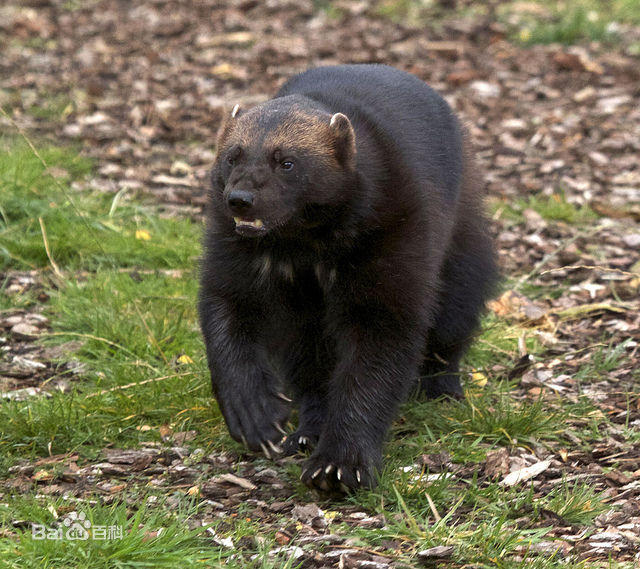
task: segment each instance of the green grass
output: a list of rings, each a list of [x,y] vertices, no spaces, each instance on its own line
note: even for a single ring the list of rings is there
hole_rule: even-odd
[[[192,221],[160,219],[151,208],[87,191],[74,191],[70,180],[82,181],[92,166],[72,150],[49,148],[42,151],[43,158],[60,177],[56,184],[41,163],[25,145],[4,143],[6,152],[0,155],[0,180],[3,190],[0,199],[0,268],[48,267],[49,263],[38,218],[43,220],[52,256],[64,279],[49,290],[51,300],[47,308],[55,330],[44,342],[61,343],[71,340],[83,341],[77,358],[87,365],[88,372],[69,395],[54,391],[52,397],[0,404],[0,450],[4,456],[34,456],[48,449],[62,452],[82,446],[103,445],[108,440],[132,444],[158,436],[154,430],[139,430],[150,422],[156,427],[165,423],[176,424],[176,430],[185,429],[195,420],[202,429],[210,423],[220,426],[219,414],[211,399],[203,357],[203,347],[195,324],[196,264],[201,227]],[[0,293],[1,306],[8,309],[33,302],[28,296],[18,299]],[[117,387],[161,377],[168,378],[147,383],[136,389],[135,394]],[[175,276],[154,271],[138,272],[145,269],[183,269]],[[136,231],[145,230],[151,239],[136,239]],[[195,362],[184,364],[176,360],[183,354]]]
[[[25,145],[5,140],[0,160],[0,266],[4,270],[38,267],[51,300],[44,306],[53,330],[41,340],[46,344],[80,341],[74,357],[85,365],[85,371],[71,382],[71,392],[19,401],[0,401],[0,476],[12,476],[6,471],[18,461],[69,452],[79,453],[79,464],[97,460],[104,446],[135,447],[144,442],[162,443],[161,428],[198,431],[195,440],[186,443],[191,449],[236,451],[240,448],[228,435],[211,391],[196,315],[196,262],[201,225],[187,219],[161,220],[152,205],[81,189],[93,166],[70,149],[43,148],[42,154],[57,182]],[[320,503],[326,511],[349,504],[386,517],[383,529],[348,528],[344,522],[331,523],[330,530],[346,534],[361,548],[383,547],[389,538],[404,543],[400,558],[414,567],[418,550],[437,545],[454,545],[453,563],[488,567],[557,567],[563,562],[553,558],[513,557],[549,534],[540,512],[551,510],[571,523],[587,525],[602,508],[602,498],[585,486],[562,484],[547,496],[535,497],[527,484],[508,489],[479,476],[487,453],[499,447],[531,449],[562,442],[568,419],[582,419],[580,435],[587,441],[595,439],[602,416],[588,418],[594,407],[584,403],[559,405],[551,400],[516,402],[502,371],[518,360],[519,327],[488,315],[482,335],[465,359],[464,374],[475,368],[488,382],[467,382],[468,398],[462,402],[411,401],[405,405],[385,449],[385,469],[376,490],[359,492],[341,502]],[[123,540],[61,543],[31,539],[30,528],[13,527],[16,520],[53,525],[55,511],[61,518],[77,505],[30,491],[5,495],[0,506],[0,529],[9,537],[0,541],[0,557],[10,568],[109,567],[218,567],[295,568],[298,563],[269,554],[276,545],[274,528],[243,516],[249,505],[240,504],[237,518],[218,521],[213,529],[221,536],[254,544],[247,549],[225,550],[214,544],[206,531],[186,529],[206,504],[174,491],[171,506],[164,502],[167,490],[153,490],[160,499],[154,506],[144,504],[152,489],[129,484],[113,505],[85,503],[77,507],[95,524],[122,525],[125,529]],[[453,464],[466,467],[465,474],[444,475],[428,480],[429,471],[413,466],[420,455],[447,452]],[[300,464],[275,465],[263,462],[295,485],[295,498],[311,502],[319,499],[299,482]],[[30,294],[8,297],[0,286],[0,311],[36,302]],[[603,354],[600,370],[616,364],[624,354]],[[526,342],[529,353],[540,353],[542,348],[532,336]],[[51,259],[47,255],[39,217],[45,226]],[[62,474],[61,466],[49,467],[55,483]],[[525,515],[532,519],[528,526],[515,523]],[[165,528],[159,537],[147,538],[160,527]],[[443,519],[436,521],[433,507]]]
[[[594,351],[588,362],[577,371],[576,378],[580,381],[584,381],[588,382],[601,380],[607,377],[608,373],[619,368],[627,357],[627,351],[631,338],[614,346],[613,344],[604,345]]]
[[[181,278],[150,274],[132,278],[132,274],[103,271],[84,281],[68,283],[52,296],[50,312],[55,332],[45,340],[58,343],[80,339],[83,345],[75,356],[88,367],[82,381],[75,384],[73,394],[54,392],[51,397],[34,399],[29,402],[8,402],[0,407],[0,420],[5,427],[0,432],[0,447],[5,454],[36,455],[50,448],[55,452],[62,452],[82,446],[103,445],[108,441],[123,445],[136,444],[144,440],[160,440],[156,428],[168,423],[178,430],[188,430],[196,425],[204,441],[219,440],[221,425],[219,414],[212,399],[203,355],[204,351],[195,323],[195,279],[191,271]],[[148,381],[132,390],[118,387]],[[178,357],[185,355],[195,363],[179,363]]]
[[[606,511],[609,507],[603,501],[602,496],[595,492],[589,484],[576,482],[572,484],[565,482],[550,493],[541,501],[544,508],[555,513],[569,524],[580,525],[591,523],[597,515]]]
[[[0,529],[13,533],[12,538],[0,540],[0,555],[7,569],[73,569],[87,567],[102,569],[125,568],[130,569],[188,567],[229,567],[233,569],[286,569],[300,566],[292,559],[287,559],[286,554],[274,555],[270,552],[277,546],[273,531],[266,531],[259,520],[250,520],[243,517],[220,519],[200,524],[207,505],[181,493],[175,493],[170,498],[143,488],[136,488],[128,493],[129,505],[120,499],[109,505],[101,503],[98,495],[95,500],[74,502],[61,498],[17,494],[9,496],[11,502],[0,504]],[[48,528],[67,530],[62,522],[73,512],[91,523],[86,540],[54,539],[41,539]],[[238,549],[236,545],[240,540],[256,542],[255,550],[248,552]],[[93,533],[96,527],[114,527],[116,533],[105,539],[104,533],[97,536]],[[214,536],[233,538],[234,548],[224,547],[214,541]],[[34,531],[32,524],[45,527]],[[15,527],[16,519],[24,522]]]
[[[640,25],[640,0],[582,0],[570,1],[542,0],[529,3],[523,8],[523,2],[510,2],[502,4],[498,11],[499,18],[507,23],[512,30],[514,39],[525,44],[553,43],[572,44],[588,41],[612,42],[621,39],[617,28],[619,24]]]
[[[539,0],[530,2],[512,1],[495,4],[495,17],[507,27],[514,41],[525,44],[547,44],[552,43],[573,44],[590,41],[616,42],[621,39],[619,25],[640,25],[640,0]],[[493,16],[489,3],[473,2],[463,2],[456,10],[444,9],[436,0],[377,0],[373,6],[373,11],[378,15],[409,26],[439,26],[449,18],[476,20]],[[323,2],[323,7],[332,6],[332,2]]]
[[[549,196],[533,195],[526,198],[519,198],[507,204],[499,200],[493,200],[490,204],[490,210],[494,213],[501,210],[501,217],[514,223],[520,223],[524,222],[523,211],[527,209],[535,210],[545,221],[553,223],[560,222],[574,225],[587,223],[598,219],[598,215],[587,205],[579,205],[568,202],[561,190]]]
[[[80,192],[70,187],[70,181],[81,179],[90,171],[91,163],[72,151],[49,147],[40,152],[46,163],[56,167],[47,169],[26,145],[0,140],[0,264],[0,270],[10,267],[20,269],[41,268],[49,264],[44,242],[43,229],[47,237],[53,261],[64,268],[92,270],[109,267],[173,268],[192,267],[198,252],[200,229],[196,224],[184,220],[161,219],[147,207],[127,200],[122,194],[116,196],[87,191]]]
[[[70,540],[34,539],[31,526],[18,531],[19,540],[0,539],[0,555],[4,560],[7,568],[39,568],[74,569],[81,567],[103,568],[124,567],[132,568],[155,567],[210,567],[214,564],[222,564],[230,554],[228,549],[214,547],[207,537],[206,528],[189,529],[188,522],[197,508],[185,500],[177,507],[163,507],[162,500],[151,508],[141,499],[142,506],[132,512],[125,504],[119,502],[110,506],[98,504],[82,504],[72,505],[67,501],[60,499],[41,500],[22,497],[11,510],[0,507],[0,519],[5,524],[10,521],[10,517],[17,514],[24,520],[50,528],[59,526],[61,521],[73,511],[83,515],[91,524],[87,531],[92,532],[96,526],[114,526],[121,529],[121,536],[108,539],[93,539],[91,532],[88,540]]]
[[[67,94],[60,93],[56,94],[40,94],[38,98],[40,103],[29,106],[26,110],[30,114],[36,118],[48,120],[63,120],[74,110],[74,106],[70,97]]]
[[[410,27],[439,26],[450,17],[477,19],[487,15],[489,10],[488,6],[481,2],[465,3],[454,11],[441,5],[437,0],[376,0],[373,4],[373,13],[377,15]]]
[[[518,351],[518,342],[523,332],[522,328],[498,317],[491,312],[484,317],[482,325],[482,333],[476,341],[472,344],[465,357],[463,362],[467,369],[474,369],[487,374],[492,375],[490,368],[499,365],[509,366],[514,364],[514,358],[518,359],[516,355]],[[525,339],[525,345],[529,354],[536,354],[542,350],[541,344],[534,335],[528,334]],[[503,284],[504,289],[509,290],[509,282]]]

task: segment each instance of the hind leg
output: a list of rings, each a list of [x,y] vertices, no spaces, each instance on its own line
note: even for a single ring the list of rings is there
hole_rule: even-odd
[[[481,233],[465,234],[454,240],[453,245],[447,256],[442,275],[442,295],[440,301],[440,310],[428,335],[425,358],[421,367],[420,391],[429,399],[444,396],[460,399],[464,396],[460,380],[459,363],[470,344],[477,327],[485,301],[492,291],[497,275],[491,244],[487,236]]]
[[[288,354],[284,362],[286,382],[290,385],[293,397],[298,407],[298,425],[296,430],[288,435],[283,443],[283,450],[286,455],[292,455],[298,452],[310,450],[314,448],[318,440],[327,416],[326,390],[332,367],[332,359],[323,339],[321,333],[312,322],[302,328],[299,338],[287,348]]]
[[[288,434],[282,446],[284,454],[288,456],[311,450],[315,447],[319,439],[325,420],[327,414],[324,394],[317,392],[307,393],[301,395],[299,401],[299,421],[297,429],[293,432]]]
[[[429,399],[433,399],[441,397],[449,397],[455,399],[462,399],[464,395],[460,379],[459,362],[465,350],[446,347],[441,344],[438,350],[434,350],[434,343],[428,342],[429,350],[420,369],[420,392]]]

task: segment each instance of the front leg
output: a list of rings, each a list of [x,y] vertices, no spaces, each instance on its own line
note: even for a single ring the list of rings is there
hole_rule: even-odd
[[[288,398],[282,393],[274,375],[261,359],[256,340],[258,336],[256,326],[261,319],[258,310],[250,300],[224,298],[213,291],[204,289],[201,295],[199,306],[200,321],[205,341],[213,389],[231,436],[237,441],[243,441],[252,451],[262,450],[268,457],[281,451],[277,444],[284,432],[282,425],[289,415]]]
[[[335,333],[338,360],[329,386],[327,419],[317,447],[305,465],[302,476],[303,483],[318,489],[347,491],[361,487],[373,487],[382,462],[382,444],[399,405],[406,397],[417,375],[423,337],[417,319],[402,313],[396,308],[377,305],[358,305],[347,307],[340,317]]]

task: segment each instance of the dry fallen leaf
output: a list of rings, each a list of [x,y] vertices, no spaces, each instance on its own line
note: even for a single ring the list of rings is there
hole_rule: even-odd
[[[488,302],[488,306],[496,315],[525,323],[527,325],[532,325],[548,327],[552,327],[553,323],[549,320],[548,311],[545,307],[535,303],[522,294],[512,290],[509,290],[502,294],[497,300]]]
[[[487,386],[488,378],[483,372],[473,369],[470,375],[470,378],[474,386],[481,387]]]
[[[135,238],[139,240],[143,240],[147,241],[151,239],[151,237],[150,233],[146,230],[136,230],[135,234]]]

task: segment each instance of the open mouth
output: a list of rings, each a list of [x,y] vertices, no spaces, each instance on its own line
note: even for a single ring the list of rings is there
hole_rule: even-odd
[[[250,227],[255,229],[259,229],[263,228],[264,224],[263,224],[262,220],[258,219],[253,220],[240,218],[241,217],[233,217],[236,224],[236,228],[245,227]]]
[[[264,234],[267,230],[262,220],[260,219],[250,219],[238,217],[234,217],[236,234],[237,233],[244,236],[256,236]]]

